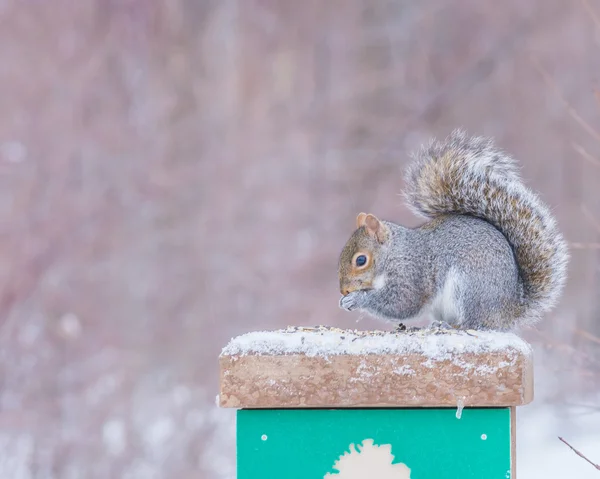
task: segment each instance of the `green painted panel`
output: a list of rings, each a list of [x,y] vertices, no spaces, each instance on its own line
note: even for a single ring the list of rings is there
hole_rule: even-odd
[[[357,479],[361,478],[384,479],[510,479],[510,408],[465,408],[460,419],[456,418],[456,409],[420,409],[347,409],[331,410],[319,409],[239,410],[237,414],[237,441],[238,479]],[[338,469],[333,467],[339,459]],[[363,467],[366,475],[360,475]]]

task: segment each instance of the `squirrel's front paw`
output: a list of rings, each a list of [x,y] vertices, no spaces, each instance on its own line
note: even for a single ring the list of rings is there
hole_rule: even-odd
[[[355,291],[341,297],[339,303],[340,308],[350,311],[354,310],[360,307],[359,299],[362,292],[360,291]]]

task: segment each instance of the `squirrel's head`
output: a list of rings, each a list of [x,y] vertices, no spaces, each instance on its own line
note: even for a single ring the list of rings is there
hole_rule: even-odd
[[[340,285],[340,292],[344,296],[354,291],[373,289],[377,268],[377,260],[382,258],[379,253],[384,246],[390,235],[389,228],[372,214],[360,213],[357,217],[356,224],[357,228],[345,245],[340,255],[338,272]]]

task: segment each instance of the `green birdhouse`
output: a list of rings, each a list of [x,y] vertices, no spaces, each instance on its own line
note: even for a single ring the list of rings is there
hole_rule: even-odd
[[[224,348],[220,358],[220,383],[219,406],[237,408],[237,479],[496,479],[515,479],[515,408],[533,400],[532,352],[529,344],[509,333],[443,331],[429,330],[398,333],[351,331],[319,327],[251,333],[235,338]]]

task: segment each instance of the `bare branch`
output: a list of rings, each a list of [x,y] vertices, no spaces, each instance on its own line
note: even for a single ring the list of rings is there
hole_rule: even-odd
[[[597,357],[586,352],[586,351],[576,347],[563,341],[560,341],[547,333],[536,329],[531,329],[530,332],[534,335],[541,339],[544,345],[554,349],[567,355],[583,361],[594,366],[594,368],[597,368],[599,363]]]
[[[600,18],[596,12],[595,11],[590,5],[588,0],[582,0],[582,3],[584,7],[585,8],[597,27],[600,28]]]
[[[586,160],[591,164],[596,167],[600,168],[600,160],[594,157],[585,150],[581,145],[574,143],[572,143],[572,147]]]
[[[587,331],[577,328],[576,327],[573,331],[574,333],[591,341],[595,343],[600,344],[600,338],[592,334]]]
[[[598,89],[594,89],[594,96],[596,101],[600,106],[600,91]]]
[[[552,88],[567,110],[570,116],[586,131],[598,141],[600,141],[600,133],[593,128],[586,120],[582,118],[566,99],[562,94],[557,84],[547,71],[535,57],[532,57],[531,60],[535,67],[542,76],[545,83]]]
[[[582,203],[581,208],[583,214],[591,225],[595,228],[598,233],[600,233],[600,223],[594,216],[586,206],[587,205],[583,204]]]
[[[572,242],[568,244],[570,248],[576,250],[593,250],[600,249],[600,243],[586,243],[576,242]]]
[[[600,465],[597,464],[588,459],[588,458],[572,446],[564,439],[562,437],[558,437],[560,441],[567,445],[568,447],[580,457],[582,458],[597,469],[598,470],[600,470]]]

